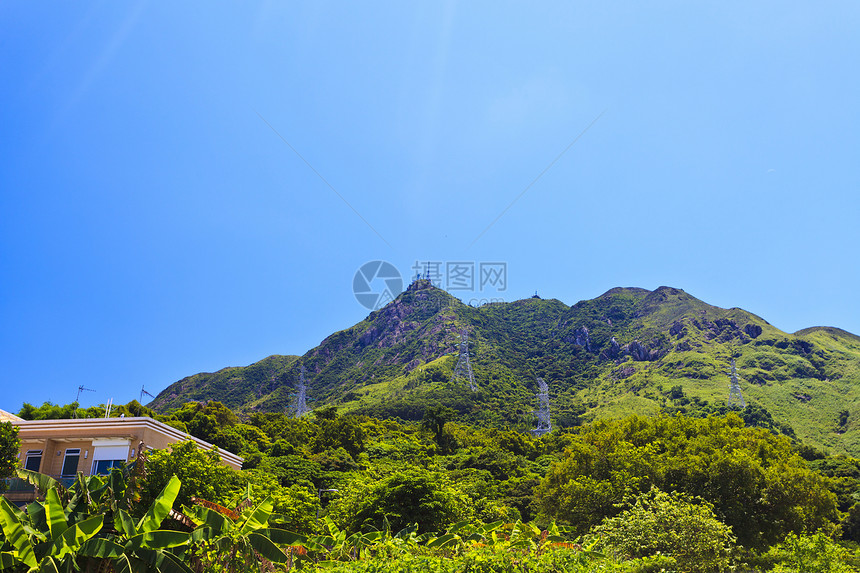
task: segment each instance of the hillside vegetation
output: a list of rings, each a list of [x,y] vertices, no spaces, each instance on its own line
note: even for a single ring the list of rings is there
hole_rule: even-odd
[[[665,411],[699,415],[724,412],[729,388],[728,370],[731,357],[735,357],[745,400],[754,407],[749,415],[816,448],[860,456],[860,337],[832,327],[813,327],[789,335],[757,316],[738,308],[724,309],[707,304],[678,289],[663,286],[653,291],[636,288],[614,288],[598,297],[569,306],[559,301],[535,298],[471,308],[425,281],[417,281],[391,303],[350,328],[333,334],[303,356],[272,356],[251,365],[190,376],[169,386],[149,406],[162,413],[187,401],[217,399],[241,413],[289,411],[296,391],[300,366],[305,366],[310,406],[336,405],[343,411],[418,421],[429,404],[451,408],[461,422],[521,430],[535,426],[536,376],[549,383],[554,426],[572,427],[591,420]],[[469,331],[469,347],[478,391],[472,393],[465,382],[451,380],[462,330]]]
[[[175,571],[179,561],[195,570],[226,571],[289,569],[360,571],[520,571],[693,572],[754,571],[828,573],[855,571],[860,563],[860,459],[825,455],[797,444],[786,436],[746,424],[736,413],[701,418],[676,414],[594,421],[572,429],[556,429],[541,437],[503,429],[472,426],[452,421],[453,411],[444,407],[427,407],[420,422],[400,422],[338,412],[333,406],[296,419],[281,413],[254,413],[244,419],[217,402],[192,402],[157,418],[245,458],[242,472],[219,464],[217,451],[202,452],[190,441],[143,454],[129,469],[132,479],[124,483],[115,472],[110,478],[80,478],[72,491],[48,496],[46,506],[31,505],[26,514],[1,504],[3,567],[25,572],[38,560],[41,571],[56,560],[57,570],[105,570],[107,558],[116,570]],[[45,520],[46,513],[79,524],[85,536],[70,537],[54,548],[44,540],[59,538],[58,519]],[[60,416],[67,407],[24,408],[21,414]],[[154,414],[132,402],[120,408],[140,414]],[[158,522],[141,530],[157,508]],[[164,531],[139,538],[154,527]],[[50,484],[51,478],[27,478]]]

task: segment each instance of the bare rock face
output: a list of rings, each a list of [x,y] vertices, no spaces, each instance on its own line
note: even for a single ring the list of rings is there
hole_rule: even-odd
[[[627,351],[630,355],[635,361],[646,361],[648,358],[648,352],[646,348],[638,341],[634,341],[627,345]]]
[[[567,337],[567,341],[582,347],[591,353],[592,349],[588,328],[585,326],[581,326],[575,330],[571,336]]]
[[[621,380],[627,378],[635,373],[635,367],[628,365],[627,366],[623,366],[613,371],[610,375],[611,378],[615,380]]]
[[[360,343],[363,347],[369,346],[378,339],[380,334],[379,330],[375,327],[371,327],[362,334],[359,339]]]
[[[762,327],[758,325],[752,324],[751,323],[745,325],[743,329],[745,333],[749,336],[754,339],[762,334]]]
[[[602,358],[614,360],[620,357],[623,351],[621,347],[615,338],[616,337],[612,337],[609,346],[602,351],[601,356]]]
[[[624,347],[627,353],[632,357],[634,361],[654,361],[659,359],[663,354],[659,348],[650,348],[646,345],[636,340],[635,340]]]
[[[675,321],[669,330],[670,335],[675,337],[679,339],[687,333],[686,327],[679,321]]]

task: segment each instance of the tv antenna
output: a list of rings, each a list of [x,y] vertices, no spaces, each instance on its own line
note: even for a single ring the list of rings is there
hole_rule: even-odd
[[[140,398],[139,402],[142,406],[143,404],[143,399],[144,395],[149,396],[149,397],[154,399],[156,397],[152,395],[152,394],[147,391],[146,391],[144,386],[141,387]]]
[[[77,418],[77,406],[79,403],[79,399],[82,392],[85,391],[95,392],[97,390],[87,388],[82,385],[79,385],[78,390],[76,395],[75,404],[76,404],[74,412],[74,417]]]
[[[537,427],[530,432],[537,437],[540,437],[551,431],[550,407],[549,400],[549,391],[548,386],[542,378],[537,377],[538,387],[538,391],[537,396],[539,405],[538,410],[534,412],[537,415],[538,421]]]
[[[460,336],[459,353],[459,357],[452,376],[452,382],[461,377],[466,379],[469,383],[470,389],[474,392],[478,390],[475,382],[470,360],[468,346],[468,330],[463,329]]]

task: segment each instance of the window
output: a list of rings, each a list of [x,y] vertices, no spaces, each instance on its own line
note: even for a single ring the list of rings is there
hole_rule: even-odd
[[[125,462],[125,460],[118,459],[120,460],[98,460],[93,462],[92,475],[106,475],[110,473],[110,469],[115,467],[120,468]]]
[[[92,475],[105,475],[109,474],[111,468],[118,467],[125,463],[128,458],[130,440],[126,439],[117,439],[95,438],[93,442],[94,449],[92,457]]]
[[[26,455],[25,464],[25,469],[36,472],[38,472],[40,469],[42,457],[42,450],[29,450]]]
[[[62,468],[61,477],[74,477],[77,473],[81,450],[78,448],[66,449]]]

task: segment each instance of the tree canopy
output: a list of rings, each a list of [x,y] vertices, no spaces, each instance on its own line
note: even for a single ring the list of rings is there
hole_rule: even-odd
[[[714,505],[716,515],[732,527],[740,542],[752,547],[764,547],[779,540],[790,532],[814,531],[829,522],[838,521],[835,496],[828,488],[827,480],[809,467],[793,448],[789,439],[758,428],[745,427],[741,417],[730,414],[724,417],[690,418],[681,416],[633,417],[615,421],[599,421],[581,428],[574,436],[561,462],[552,467],[537,492],[544,515],[565,521],[585,531],[605,518],[618,515],[620,504],[627,495],[643,493],[655,486],[667,491],[678,491],[701,496]]]
[[[18,457],[20,446],[18,436],[18,428],[9,422],[0,423],[0,479],[13,475],[18,464],[17,455]]]

